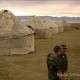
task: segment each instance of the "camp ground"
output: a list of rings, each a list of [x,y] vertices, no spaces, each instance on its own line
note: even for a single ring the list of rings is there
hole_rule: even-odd
[[[66,55],[67,53],[69,63],[68,68],[68,73],[67,71],[68,76],[65,77],[65,80],[80,80],[80,28],[79,30],[80,25],[78,23],[78,27],[76,27],[76,23],[73,27],[73,29],[69,29],[69,28],[66,30],[63,25],[62,23],[54,22],[54,20],[49,19],[42,22],[37,16],[32,16],[28,18],[25,22],[23,22],[12,13],[11,11],[7,10],[1,10],[0,13],[0,80],[48,80],[48,72],[46,62],[47,53],[48,54],[52,52],[55,45],[57,45],[62,44],[62,43],[67,45],[67,50]],[[55,33],[53,36],[52,33],[52,28]],[[49,23],[50,21],[50,25]],[[70,24],[71,26],[71,23]],[[36,39],[37,38],[39,39]]]

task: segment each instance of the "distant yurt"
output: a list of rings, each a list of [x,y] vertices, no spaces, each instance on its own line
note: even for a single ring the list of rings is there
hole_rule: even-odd
[[[43,22],[44,26],[47,26],[45,27],[50,29],[52,34],[57,34],[58,32],[58,26],[52,19],[48,18],[44,19]]]
[[[59,33],[64,31],[64,29],[61,23],[56,22],[56,23],[58,26],[58,31]]]
[[[17,18],[16,17],[16,16],[9,11],[7,10],[3,10],[1,11],[0,12],[0,55],[5,55],[20,54],[26,54],[30,52],[33,52],[34,50],[34,31],[32,30],[24,24]]]
[[[34,30],[35,34],[35,38],[51,38],[51,34],[50,30],[45,27],[42,22],[39,18],[40,17],[35,16],[31,16],[26,20],[26,24]]]
[[[61,26],[63,26],[64,31],[72,30],[72,29],[71,25],[66,21],[64,19],[61,23]]]

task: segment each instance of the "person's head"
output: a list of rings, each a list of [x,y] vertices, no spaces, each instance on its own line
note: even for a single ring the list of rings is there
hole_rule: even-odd
[[[62,47],[60,46],[55,46],[53,50],[56,55],[59,56],[62,52]]]
[[[62,47],[62,53],[65,53],[66,49],[67,49],[65,44],[61,44],[60,46]]]

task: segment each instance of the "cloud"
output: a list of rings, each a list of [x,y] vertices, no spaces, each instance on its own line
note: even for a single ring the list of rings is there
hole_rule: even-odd
[[[8,9],[14,13],[14,14],[19,15],[43,15],[58,16],[65,16],[63,15],[68,16],[76,16],[74,15],[78,16],[77,15],[79,16],[80,12],[79,9],[80,11],[80,1],[78,0],[16,0],[18,1],[14,0],[15,1],[11,0],[0,0],[0,9],[6,9],[4,8]]]

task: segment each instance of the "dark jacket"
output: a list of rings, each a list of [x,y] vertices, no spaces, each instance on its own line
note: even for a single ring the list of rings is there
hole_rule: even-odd
[[[68,65],[67,55],[64,53],[62,53],[59,57],[61,60],[61,70],[63,75],[65,72],[66,71],[67,73]]]
[[[57,74],[60,69],[60,65],[59,67],[60,61],[59,63],[60,59],[58,57],[54,57],[51,52],[50,54],[48,54],[47,58],[47,62],[48,72],[48,76],[49,80],[60,80],[58,76],[57,75]]]

